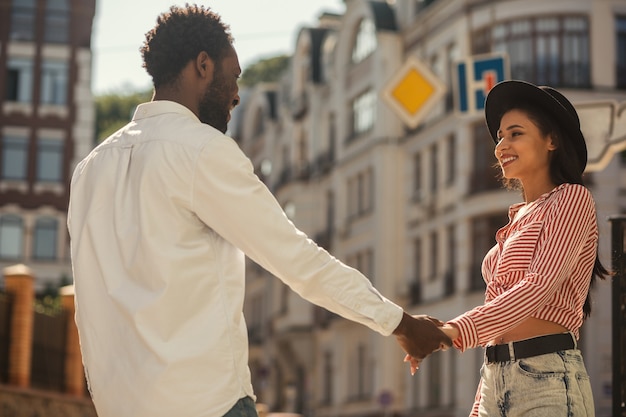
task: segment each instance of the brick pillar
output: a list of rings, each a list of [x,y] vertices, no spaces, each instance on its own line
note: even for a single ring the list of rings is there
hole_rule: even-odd
[[[31,269],[24,265],[20,264],[4,268],[5,291],[12,296],[12,305],[10,331],[9,362],[9,384],[21,387],[28,387],[30,383],[32,349],[33,339],[34,309],[34,279]]]
[[[62,301],[62,305],[65,312],[67,321],[65,362],[65,392],[72,395],[81,396],[85,396],[85,381],[77,327],[75,321],[74,286],[69,285],[60,289],[60,293]]]

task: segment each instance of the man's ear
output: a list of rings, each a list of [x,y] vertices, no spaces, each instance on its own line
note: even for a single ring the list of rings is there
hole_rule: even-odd
[[[211,81],[213,77],[214,69],[214,62],[204,50],[197,55],[195,62],[195,67],[199,77],[203,78],[207,78]]]

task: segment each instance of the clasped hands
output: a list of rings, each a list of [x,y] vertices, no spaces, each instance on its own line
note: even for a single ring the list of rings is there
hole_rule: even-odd
[[[452,344],[452,340],[458,336],[458,329],[435,318],[427,315],[418,315],[412,316],[404,312],[402,320],[396,329],[393,333],[396,337],[399,344],[406,353],[404,361],[410,363],[411,375],[415,374],[422,360],[433,352],[440,350],[447,350]]]

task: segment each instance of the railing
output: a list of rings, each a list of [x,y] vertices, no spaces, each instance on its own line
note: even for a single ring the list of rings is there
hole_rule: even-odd
[[[64,390],[64,366],[65,362],[67,319],[63,312],[55,316],[50,315],[43,313],[35,312],[34,317],[33,340],[33,346],[31,362],[31,386],[36,388],[61,392]]]
[[[615,274],[612,279],[612,323],[613,379],[612,383],[613,407],[612,415],[618,417],[626,417],[626,311],[624,307],[626,303],[626,246],[625,242],[626,234],[626,216],[612,216],[610,220],[612,224],[612,269]]]

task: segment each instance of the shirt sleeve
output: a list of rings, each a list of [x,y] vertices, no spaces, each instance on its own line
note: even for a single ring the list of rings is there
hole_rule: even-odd
[[[572,271],[591,235],[597,234],[595,207],[591,194],[584,186],[572,185],[562,189],[556,197],[556,201],[548,207],[534,247],[530,252],[532,257],[528,269],[521,280],[509,289],[483,305],[461,315],[450,321],[458,326],[461,336],[454,341],[455,347],[463,350],[469,348],[486,345],[489,341],[510,330],[537,311],[548,302]],[[516,251],[508,255],[518,256],[522,252]],[[521,250],[529,250],[525,246]]]
[[[364,325],[384,335],[390,335],[400,323],[403,312],[402,308],[381,295],[366,277],[357,270],[342,263],[312,241],[289,220],[272,194],[253,172],[252,164],[233,140],[225,136],[210,139],[210,143],[200,153],[194,175],[192,197],[192,208],[200,220],[229,242],[240,249],[250,258],[280,279],[303,298],[346,318]]]

